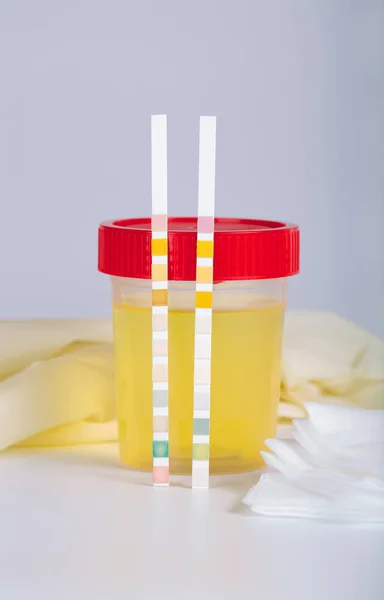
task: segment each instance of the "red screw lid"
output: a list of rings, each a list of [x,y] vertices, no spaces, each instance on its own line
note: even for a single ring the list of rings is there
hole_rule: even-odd
[[[231,280],[244,280],[282,278],[297,274],[299,270],[299,228],[295,225],[280,222],[249,219],[215,218],[213,277],[215,283]],[[99,228],[99,244],[98,267],[100,272],[119,277],[151,279],[151,218],[135,218],[102,222]],[[194,281],[196,277],[197,218],[168,218],[168,280]]]

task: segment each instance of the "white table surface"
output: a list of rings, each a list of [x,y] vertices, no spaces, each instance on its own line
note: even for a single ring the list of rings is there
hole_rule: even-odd
[[[0,599],[5,600],[97,600],[169,598],[186,600],[199,598],[217,600],[240,599],[277,600],[377,600],[384,597],[384,527],[374,526],[323,524],[307,521],[259,518],[242,509],[241,499],[255,479],[255,475],[213,481],[211,490],[190,490],[182,479],[172,488],[153,489],[148,475],[131,472],[119,467],[116,444],[99,446],[28,451],[16,450],[0,454]]]

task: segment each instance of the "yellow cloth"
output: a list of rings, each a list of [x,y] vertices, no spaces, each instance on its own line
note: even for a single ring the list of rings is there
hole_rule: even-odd
[[[0,321],[0,450],[13,445],[36,446],[103,442],[117,440],[117,432],[114,407],[114,388],[111,323],[109,319]],[[307,311],[288,311],[286,319],[282,367],[280,421],[287,424],[293,418],[305,416],[304,402],[311,401],[353,405],[371,408],[384,408],[384,343],[372,335],[332,314]]]
[[[117,439],[117,430],[114,407],[114,386],[112,344],[112,327],[109,319],[76,319],[72,320],[52,320],[8,321],[0,322],[0,450],[20,442],[24,445],[56,445],[113,441]]]
[[[280,416],[287,415],[290,419],[297,416],[306,417],[304,402],[318,402],[337,405],[345,405],[375,409],[384,409],[384,342],[366,331],[332,313],[309,311],[287,311],[284,333]]]

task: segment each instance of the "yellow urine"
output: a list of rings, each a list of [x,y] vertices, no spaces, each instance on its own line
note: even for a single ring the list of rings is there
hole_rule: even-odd
[[[280,361],[284,307],[275,305],[250,310],[238,311],[217,311],[213,312],[212,335],[211,412],[210,433],[210,474],[237,473],[258,469],[262,463],[260,455],[264,440],[275,435],[280,384]],[[123,463],[137,469],[149,471],[152,467],[152,319],[151,308],[116,307],[114,313],[116,386],[120,452]],[[169,449],[171,473],[191,473],[193,418],[194,311],[169,310]]]

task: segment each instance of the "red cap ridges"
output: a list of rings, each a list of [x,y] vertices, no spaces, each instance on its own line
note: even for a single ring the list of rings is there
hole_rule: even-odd
[[[225,281],[282,278],[297,274],[299,270],[299,228],[295,225],[280,222],[249,219],[215,218],[213,276],[213,283],[219,283]],[[99,228],[99,252],[98,267],[101,272],[119,277],[151,279],[151,218],[136,218],[103,222]],[[185,217],[169,217],[168,222],[168,278],[172,281],[194,281],[196,277],[197,218]]]

